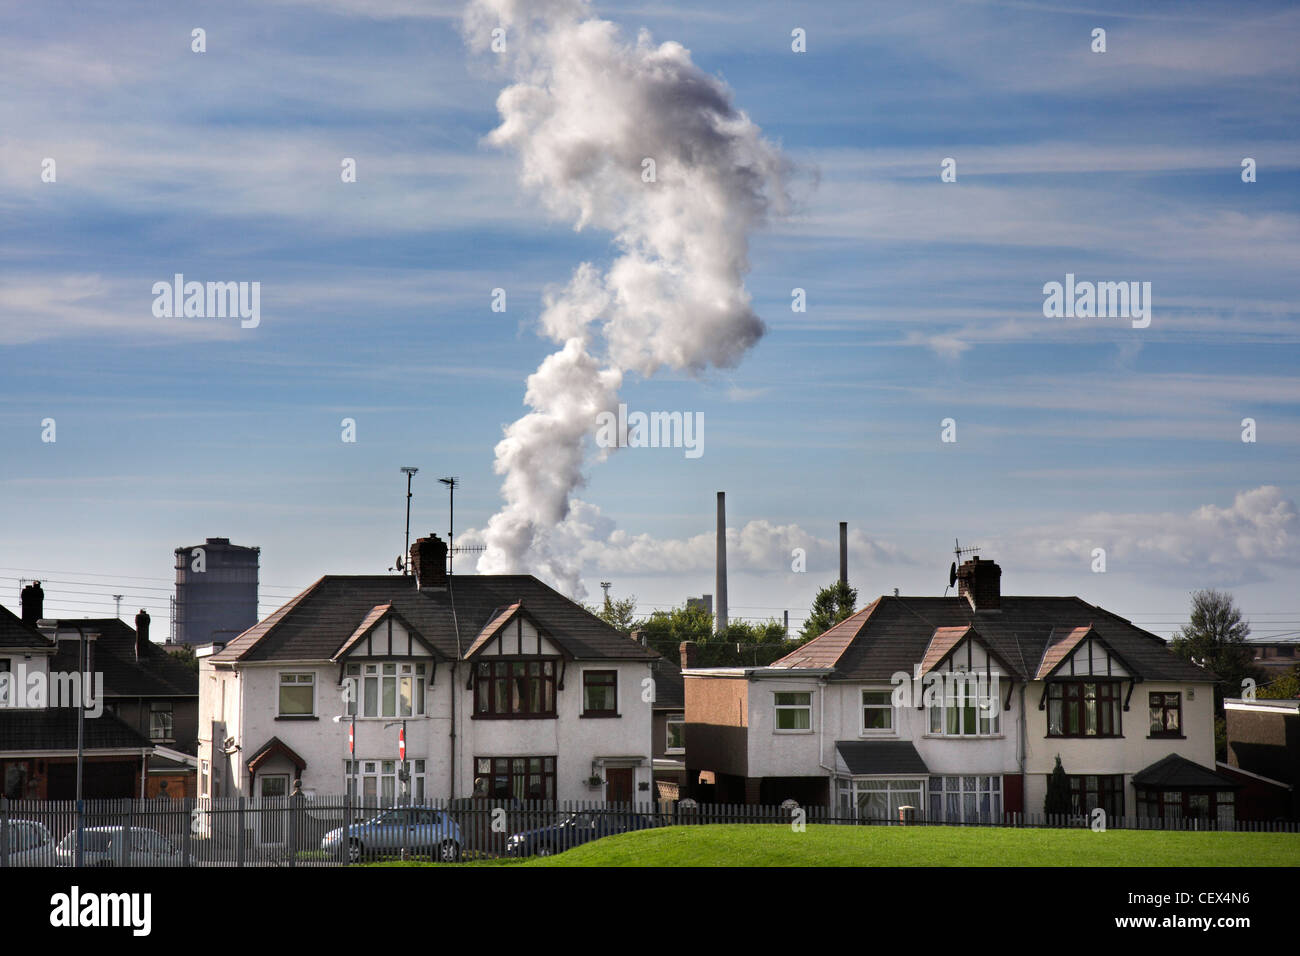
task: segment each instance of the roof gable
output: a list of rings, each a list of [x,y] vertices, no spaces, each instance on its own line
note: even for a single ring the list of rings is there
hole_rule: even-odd
[[[1054,629],[1046,645],[1035,678],[1040,680],[1055,677],[1095,677],[1122,678],[1141,677],[1090,624],[1058,632]]]
[[[336,662],[348,657],[410,657],[427,655],[445,659],[444,655],[424,638],[391,604],[375,605],[330,660]]]
[[[546,656],[562,656],[571,660],[573,656],[561,643],[554,640],[544,627],[525,609],[522,601],[517,601],[494,616],[483,628],[465,654],[466,661],[482,656],[525,655]]]

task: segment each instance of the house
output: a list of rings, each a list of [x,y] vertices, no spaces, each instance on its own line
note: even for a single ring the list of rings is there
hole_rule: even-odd
[[[1254,819],[1283,819],[1300,820],[1300,699],[1228,699],[1224,701],[1227,740],[1227,766],[1225,772],[1243,781],[1248,787],[1243,796],[1255,805]]]
[[[1215,771],[1212,674],[1173,655],[1161,638],[1077,597],[1003,597],[999,565],[975,556],[957,570],[958,594],[951,597],[883,597],[767,667],[685,668],[687,787],[723,802],[778,804],[789,798],[808,805],[832,806],[848,817],[897,820],[901,807],[912,807],[919,818],[953,823],[999,819],[1006,813],[1043,814],[1048,777],[1059,754],[1079,813],[1099,806],[1112,816],[1232,818],[1237,783]]]
[[[1284,676],[1300,664],[1300,638],[1291,638],[1248,640],[1245,645],[1253,650],[1254,656],[1253,663],[1263,670],[1269,680]]]
[[[408,794],[414,800],[485,795],[523,799],[637,801],[652,799],[651,701],[643,692],[655,655],[530,575],[446,575],[447,545],[432,534],[411,545],[411,575],[325,576],[264,620],[200,661],[200,793],[212,796],[272,797],[287,794],[296,779],[306,793],[348,793],[387,803]]]
[[[651,675],[654,681],[655,696],[653,706],[653,765],[657,799],[665,801],[677,800],[682,794],[685,782],[685,718],[684,687],[681,668],[674,662],[658,654],[651,664]]]
[[[95,655],[100,631],[90,621],[68,629],[70,636],[54,636],[55,622],[43,620],[43,591],[38,581],[22,589],[22,618],[0,605],[0,794],[11,799],[71,800],[77,796],[77,756],[80,725],[83,758],[81,795],[85,798],[115,798],[141,796],[153,747],[151,741],[105,708],[101,690],[88,676],[101,671]],[[80,653],[84,647],[87,664],[79,667]]]
[[[152,743],[145,797],[155,797],[164,792],[175,799],[196,796],[198,707],[198,675],[192,668],[149,639],[150,617],[143,609],[136,616],[136,630],[117,618],[72,620],[60,619],[48,630],[59,643],[53,667],[70,672],[76,669],[79,631],[95,632],[94,670],[103,676],[101,694],[105,712],[118,718]]]

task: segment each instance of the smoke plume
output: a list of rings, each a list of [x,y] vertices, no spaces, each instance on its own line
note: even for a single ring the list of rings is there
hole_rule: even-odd
[[[784,211],[787,162],[744,112],[733,107],[729,87],[694,64],[688,51],[676,42],[654,43],[645,30],[628,42],[614,23],[594,17],[586,0],[474,0],[465,13],[464,30],[471,47],[501,58],[514,81],[497,98],[501,123],[488,137],[489,143],[518,153],[522,185],[535,192],[553,215],[572,220],[576,229],[595,228],[610,231],[616,256],[605,271],[584,261],[564,286],[546,293],[539,326],[560,347],[529,377],[524,400],[530,411],[507,428],[494,453],[506,503],[485,529],[486,550],[477,564],[481,573],[537,572],[575,596],[583,596],[576,555],[553,548],[549,532],[568,515],[572,493],[583,484],[583,465],[599,412],[616,410],[618,391],[628,371],[648,377],[664,367],[693,374],[736,364],[765,332],[744,287],[749,233],[772,211]]]

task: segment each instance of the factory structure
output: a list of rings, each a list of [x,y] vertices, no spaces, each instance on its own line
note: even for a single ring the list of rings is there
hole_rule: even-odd
[[[223,645],[258,622],[259,548],[233,545],[228,538],[207,538],[203,544],[175,549],[175,595],[172,601],[172,630],[168,644],[193,646],[211,644]]]

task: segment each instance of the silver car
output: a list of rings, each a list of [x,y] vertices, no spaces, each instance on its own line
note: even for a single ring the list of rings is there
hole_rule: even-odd
[[[142,827],[131,827],[128,840],[125,826],[100,826],[82,829],[83,867],[112,867],[125,866],[148,867],[185,866],[193,864],[158,831]],[[60,841],[55,850],[56,866],[75,866],[77,831],[73,830]]]
[[[57,865],[55,840],[49,830],[44,824],[29,820],[16,819],[8,821],[8,865],[12,867],[48,867]]]

